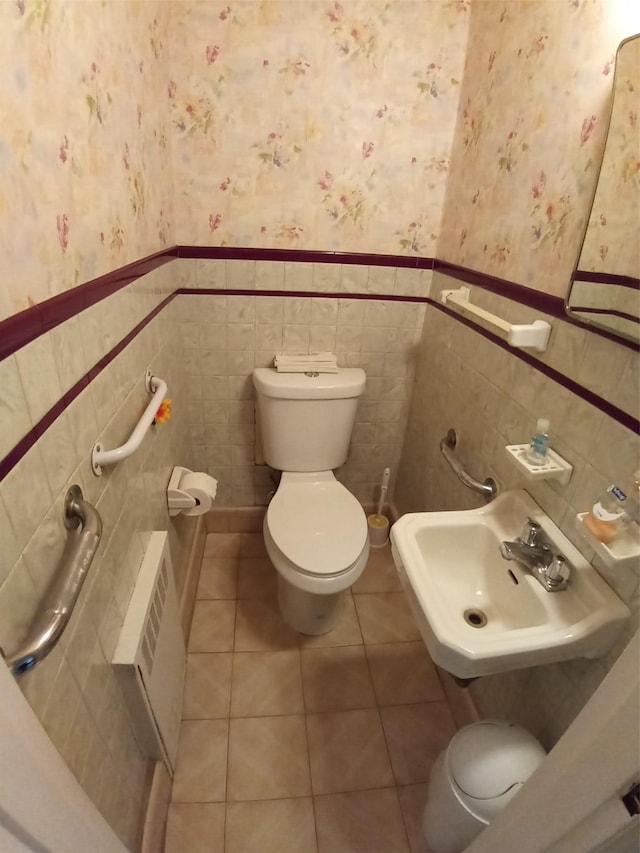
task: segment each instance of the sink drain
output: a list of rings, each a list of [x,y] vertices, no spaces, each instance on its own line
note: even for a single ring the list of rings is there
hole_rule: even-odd
[[[478,609],[467,609],[463,615],[466,622],[473,627],[478,628],[484,627],[487,623],[487,617],[485,613]]]

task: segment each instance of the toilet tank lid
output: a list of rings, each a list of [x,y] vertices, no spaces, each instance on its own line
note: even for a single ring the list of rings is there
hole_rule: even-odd
[[[253,372],[253,383],[257,392],[265,396],[286,399],[338,399],[356,397],[361,395],[365,387],[366,377],[364,370],[357,368],[339,368],[337,373],[309,376],[303,373],[281,373],[272,368],[256,368]]]
[[[462,793],[477,801],[501,798],[511,789],[527,780],[545,757],[545,750],[533,735],[521,727],[510,723],[495,721],[483,721],[463,728],[453,737],[447,750],[446,761],[449,773]]]

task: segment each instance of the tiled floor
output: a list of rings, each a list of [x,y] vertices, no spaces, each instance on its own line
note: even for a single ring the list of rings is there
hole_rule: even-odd
[[[398,582],[389,549],[372,550],[365,572],[345,598],[341,619],[331,634],[314,638],[296,634],[280,620],[276,598],[276,574],[265,555],[261,533],[215,533],[207,538],[189,646],[180,746],[167,827],[167,853],[426,853],[420,838],[420,822],[430,765],[456,729],[435,669],[427,655]]]

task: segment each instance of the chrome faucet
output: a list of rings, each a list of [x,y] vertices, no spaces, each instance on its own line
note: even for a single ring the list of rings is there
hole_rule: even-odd
[[[500,555],[507,560],[514,560],[527,569],[532,576],[549,592],[559,591],[566,588],[571,568],[565,557],[556,551],[553,544],[540,525],[529,518],[524,527],[521,536],[512,541],[503,541],[499,547]]]

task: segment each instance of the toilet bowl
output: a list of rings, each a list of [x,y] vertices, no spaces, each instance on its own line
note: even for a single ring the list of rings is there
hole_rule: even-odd
[[[278,574],[278,593],[280,609],[285,621],[301,633],[316,635],[326,633],[333,628],[339,615],[340,593],[347,589],[358,579],[365,567],[369,552],[368,527],[364,510],[355,497],[336,479],[331,471],[318,472],[283,472],[280,484],[265,514],[263,529],[267,552]]]

